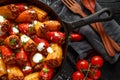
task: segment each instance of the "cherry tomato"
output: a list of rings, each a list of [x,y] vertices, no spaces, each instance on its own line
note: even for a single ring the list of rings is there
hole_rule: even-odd
[[[92,79],[87,77],[86,80],[94,80]]]
[[[88,61],[86,60],[78,60],[76,64],[76,69],[80,71],[86,71],[88,69],[89,65]]]
[[[101,71],[98,69],[91,68],[89,73],[89,77],[92,79],[97,80],[101,77]]]
[[[103,58],[100,56],[93,56],[91,59],[91,63],[93,66],[97,66],[99,68],[103,66]]]
[[[80,34],[76,33],[72,33],[71,35],[70,33],[70,37],[71,41],[79,41],[83,39],[83,36]]]
[[[84,78],[84,74],[83,73],[79,71],[75,71],[72,75],[72,80],[83,80]]]

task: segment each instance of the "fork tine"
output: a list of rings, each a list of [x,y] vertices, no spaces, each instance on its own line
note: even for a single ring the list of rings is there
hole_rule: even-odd
[[[61,0],[66,6],[70,8],[72,6],[65,0]]]
[[[72,0],[70,1],[76,4],[79,4],[75,1],[77,0]]]
[[[73,5],[75,3],[70,0],[66,0],[69,4]]]

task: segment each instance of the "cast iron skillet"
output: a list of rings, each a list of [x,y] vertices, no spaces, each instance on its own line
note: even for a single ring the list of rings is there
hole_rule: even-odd
[[[63,50],[64,58],[62,64],[57,70],[54,76],[53,75],[53,80],[56,78],[54,77],[57,77],[59,72],[64,65],[66,58],[68,45],[69,39],[68,37],[72,30],[77,29],[75,28],[81,27],[88,24],[95,22],[107,21],[111,19],[112,19],[112,15],[111,11],[107,8],[103,8],[103,9],[97,12],[96,13],[85,18],[83,18],[79,21],[73,22],[69,23],[71,22],[62,21],[58,16],[50,7],[38,0],[6,0],[2,2],[0,2],[0,6],[9,4],[14,3],[12,4],[17,3],[25,3],[37,6],[37,7],[41,8],[41,9],[46,11],[51,18],[52,19],[54,19],[60,21],[62,25],[62,29],[60,29],[66,33],[66,37],[65,44],[63,46]],[[104,13],[108,13],[108,16],[104,17],[105,18],[101,17],[100,16]]]

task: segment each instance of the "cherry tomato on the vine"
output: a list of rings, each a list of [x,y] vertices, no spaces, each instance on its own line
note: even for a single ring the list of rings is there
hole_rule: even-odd
[[[95,66],[99,68],[103,66],[103,58],[100,56],[93,56],[91,59],[91,63],[94,67]]]
[[[83,73],[79,71],[75,71],[72,75],[72,80],[83,80],[84,78],[84,74]]]
[[[92,79],[87,77],[86,80],[94,80]]]
[[[91,68],[89,73],[89,77],[94,80],[98,80],[101,76],[101,70],[97,69]]]
[[[89,62],[86,60],[78,60],[76,64],[76,69],[80,71],[86,71],[87,70],[89,66]]]

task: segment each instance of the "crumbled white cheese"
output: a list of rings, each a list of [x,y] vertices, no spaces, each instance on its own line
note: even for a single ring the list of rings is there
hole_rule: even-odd
[[[41,50],[45,49],[45,43],[39,43],[37,47],[38,51],[43,51]]]
[[[27,12],[34,13],[36,12],[32,10],[31,10]]]
[[[19,34],[19,30],[15,27],[11,28],[13,29],[13,32],[17,34],[18,32]]]
[[[24,6],[25,9],[28,9],[28,6]]]
[[[17,44],[16,47],[17,48],[20,46]]]
[[[30,66],[25,66],[25,68],[23,68],[23,71],[29,70],[33,68]]]
[[[4,17],[0,15],[0,21],[1,23],[4,22],[5,18]]]
[[[50,47],[48,47],[47,50],[48,53],[53,53],[53,49]]]
[[[33,22],[34,26],[37,22],[37,20],[34,20]]]
[[[8,68],[7,70],[8,74],[10,71]]]
[[[24,35],[21,36],[21,41],[27,43],[25,42],[29,41],[30,38],[28,36]]]
[[[53,22],[51,19],[50,22]]]
[[[41,61],[42,61],[43,57],[42,54],[38,53],[34,54],[34,55],[32,59],[33,59],[33,62],[38,63]]]
[[[29,27],[33,27],[33,24],[29,24]]]
[[[41,24],[41,27],[45,27],[44,23],[42,26]]]

